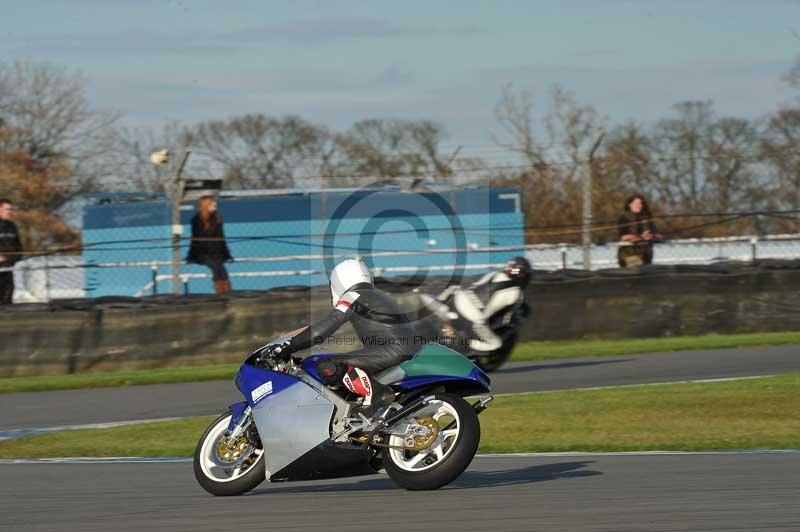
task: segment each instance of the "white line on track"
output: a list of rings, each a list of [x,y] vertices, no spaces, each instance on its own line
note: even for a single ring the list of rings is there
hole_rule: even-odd
[[[752,450],[714,451],[659,451],[607,452],[554,452],[532,453],[511,453],[503,454],[497,453],[477,454],[475,458],[537,458],[560,457],[592,457],[615,456],[682,456],[705,455],[745,455],[800,454],[800,449],[756,449]],[[116,463],[190,463],[193,459],[182,457],[62,457],[58,458],[10,459],[0,459],[0,465],[17,464],[93,464]]]
[[[476,457],[489,458],[524,457],[577,457],[584,456],[588,457],[595,456],[668,456],[701,455],[749,455],[772,454],[800,454],[800,449],[745,449],[741,450],[717,451],[673,451],[661,450],[639,451],[624,451],[614,452],[610,451],[586,452],[551,452],[529,453],[489,453],[476,455]]]
[[[34,428],[13,429],[4,431],[0,431],[0,441],[19,437],[37,435],[68,430],[91,429],[100,429],[111,428],[121,426],[142,424],[152,422],[171,421],[175,421],[188,418],[174,417],[163,418],[132,420],[109,422],[59,426]]]
[[[17,464],[92,464],[115,463],[192,463],[192,458],[180,457],[56,457],[54,458],[42,458],[0,459],[0,465]]]
[[[774,377],[779,376],[776,374],[767,374],[763,375],[746,376],[738,377],[716,378],[688,380],[666,381],[647,383],[624,384],[590,387],[570,388],[566,388],[551,390],[538,390],[522,392],[504,393],[494,394],[495,397],[510,396],[564,392],[574,392],[622,388],[644,387],[651,386],[660,386],[674,384],[709,383],[736,381]]]

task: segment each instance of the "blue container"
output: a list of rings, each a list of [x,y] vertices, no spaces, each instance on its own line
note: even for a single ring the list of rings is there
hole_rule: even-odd
[[[431,275],[453,275],[454,269],[467,275],[480,274],[522,252],[524,241],[524,220],[521,194],[517,188],[474,187],[430,192],[414,192],[391,188],[332,190],[323,195],[320,191],[275,193],[257,196],[224,192],[218,201],[230,252],[238,261],[227,264],[233,287],[238,290],[261,290],[290,285],[309,286],[327,284],[326,272],[340,257],[361,255],[383,277],[411,277],[419,268]],[[144,295],[153,293],[152,281],[154,273],[160,277],[155,290],[160,293],[171,292],[171,209],[165,197],[147,198],[117,195],[84,207],[84,261],[87,266],[86,287],[88,297],[112,295]],[[189,275],[187,288],[190,293],[213,293],[208,267],[182,263],[180,273]],[[196,202],[185,202],[180,209],[183,232],[181,258],[188,253],[191,217],[196,213]],[[207,275],[196,279],[192,274]]]

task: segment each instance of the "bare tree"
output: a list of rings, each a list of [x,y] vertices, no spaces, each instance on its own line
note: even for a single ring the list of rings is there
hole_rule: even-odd
[[[724,212],[758,207],[764,197],[759,192],[765,187],[758,179],[755,171],[754,152],[757,145],[758,131],[754,124],[747,120],[729,117],[717,117],[710,102],[689,101],[674,105],[675,116],[661,120],[648,130],[634,123],[629,123],[614,130],[605,148],[606,171],[615,191],[642,192],[663,210],[674,213]],[[679,225],[691,225],[692,219],[681,220]],[[714,229],[701,231],[705,234],[713,233]]]
[[[573,94],[557,86],[550,93],[549,106],[537,124],[532,93],[525,91],[516,91],[508,84],[503,90],[494,112],[501,131],[492,133],[493,140],[499,146],[518,156],[526,168],[513,179],[503,178],[498,183],[515,184],[521,187],[524,193],[526,220],[534,225],[541,226],[577,224],[583,215],[581,184],[590,154],[598,138],[598,131],[605,126],[605,120],[591,106],[579,104]],[[577,232],[548,230],[529,234],[528,242],[560,242],[577,240]],[[602,201],[597,193],[597,183],[593,183],[591,198],[594,213],[596,202]]]
[[[332,134],[326,129],[295,116],[280,118],[271,118],[261,114],[249,114],[225,120],[204,122],[193,128],[193,144],[202,154],[221,166],[225,180],[233,186],[265,188],[307,186],[309,179],[332,174],[336,149]]]
[[[130,191],[157,193],[168,193],[172,184],[172,177],[181,152],[186,147],[192,148],[193,133],[191,129],[177,122],[167,122],[160,129],[142,128],[133,129],[123,127],[116,133],[114,150],[117,171],[114,180],[109,184],[116,189]],[[189,165],[185,172],[186,176],[211,176],[207,166],[208,162],[197,156],[193,156],[189,161]],[[150,157],[152,152],[168,149],[173,155],[167,165],[156,165],[151,162]]]
[[[442,127],[430,121],[416,121],[393,119],[370,119],[357,122],[345,133],[338,137],[338,143],[341,150],[341,172],[356,176],[381,177],[401,177],[406,176],[423,177],[427,176],[442,179],[446,179],[453,175],[452,161],[453,157],[442,152],[440,145],[446,134]]]
[[[64,164],[69,168],[69,192],[53,198],[47,208],[56,209],[77,195],[90,190],[114,172],[113,159],[110,155],[113,138],[112,131],[119,114],[91,109],[86,94],[86,81],[81,75],[45,62],[19,61],[12,64],[0,62],[0,116],[5,132],[0,138],[0,153],[25,153],[33,161],[41,165]]]
[[[581,166],[586,161],[588,154],[597,138],[597,131],[605,126],[606,119],[600,116],[592,106],[579,104],[573,94],[557,85],[551,89],[548,111],[542,115],[540,125],[537,129],[534,111],[534,100],[532,94],[526,90],[515,91],[510,84],[502,89],[501,98],[495,109],[495,116],[501,128],[501,133],[492,132],[493,141],[499,146],[517,154],[533,168],[543,164],[562,166],[565,179],[573,179]]]
[[[552,143],[543,143],[536,134],[534,123],[534,102],[533,95],[527,91],[515,91],[509,83],[502,88],[501,98],[495,109],[495,117],[501,129],[501,133],[491,132],[493,141],[499,146],[519,155],[532,167],[546,163],[549,159],[549,151],[552,147]]]
[[[794,108],[785,108],[770,116],[762,135],[762,140],[759,147],[759,154],[773,180],[774,187],[770,197],[771,204],[779,208],[800,210],[800,109]],[[800,232],[800,213],[794,226],[793,230]]]
[[[32,252],[45,249],[55,245],[69,245],[77,242],[78,236],[77,232],[66,224],[63,219],[51,206],[55,204],[62,204],[72,191],[70,185],[71,178],[68,165],[49,157],[38,161],[22,149],[17,151],[0,153],[0,174],[5,190],[4,195],[12,200],[19,211],[17,216],[25,249]],[[10,133],[7,127],[0,131],[0,140]]]

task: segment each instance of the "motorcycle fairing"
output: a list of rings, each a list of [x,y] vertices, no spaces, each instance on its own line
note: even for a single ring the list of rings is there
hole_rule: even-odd
[[[314,480],[328,478],[339,478],[374,474],[377,470],[370,465],[370,461],[375,452],[368,448],[347,443],[336,443],[328,440],[313,448],[284,468],[271,475],[270,480]]]
[[[488,376],[466,357],[454,350],[437,343],[428,343],[409,360],[379,373],[376,377],[380,382],[408,389],[439,383],[449,383],[461,388],[467,388],[476,394],[483,393],[489,393],[491,380]],[[322,353],[304,358],[301,363],[304,370],[318,381],[324,382],[317,372],[317,364],[321,361],[340,353]]]
[[[258,368],[246,364],[242,366],[237,374],[235,382],[238,389],[244,396],[248,404],[252,407],[269,396],[280,392],[301,382],[294,377],[283,373]]]
[[[280,471],[302,456],[330,438],[330,424],[334,409],[334,405],[310,386],[291,375],[257,368],[244,364],[237,375],[237,384],[252,409],[252,415],[265,450],[266,479],[270,479],[272,473]]]
[[[319,382],[324,383],[324,380],[319,375],[317,369],[317,364],[322,361],[332,356],[342,354],[340,353],[323,353],[305,357],[301,361],[301,365],[305,372]]]
[[[490,393],[490,380],[488,376],[467,358],[456,351],[445,346],[433,343],[425,346],[411,359],[390,370],[393,374],[393,385],[405,389],[410,389],[440,383],[448,384],[467,389],[474,393]],[[402,371],[402,375],[397,370]]]

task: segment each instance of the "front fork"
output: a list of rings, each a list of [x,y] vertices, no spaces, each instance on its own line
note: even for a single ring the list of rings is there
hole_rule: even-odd
[[[232,415],[228,430],[228,437],[233,441],[238,440],[251,424],[253,420],[251,415],[252,411],[251,407],[244,402],[232,404],[231,407]]]

